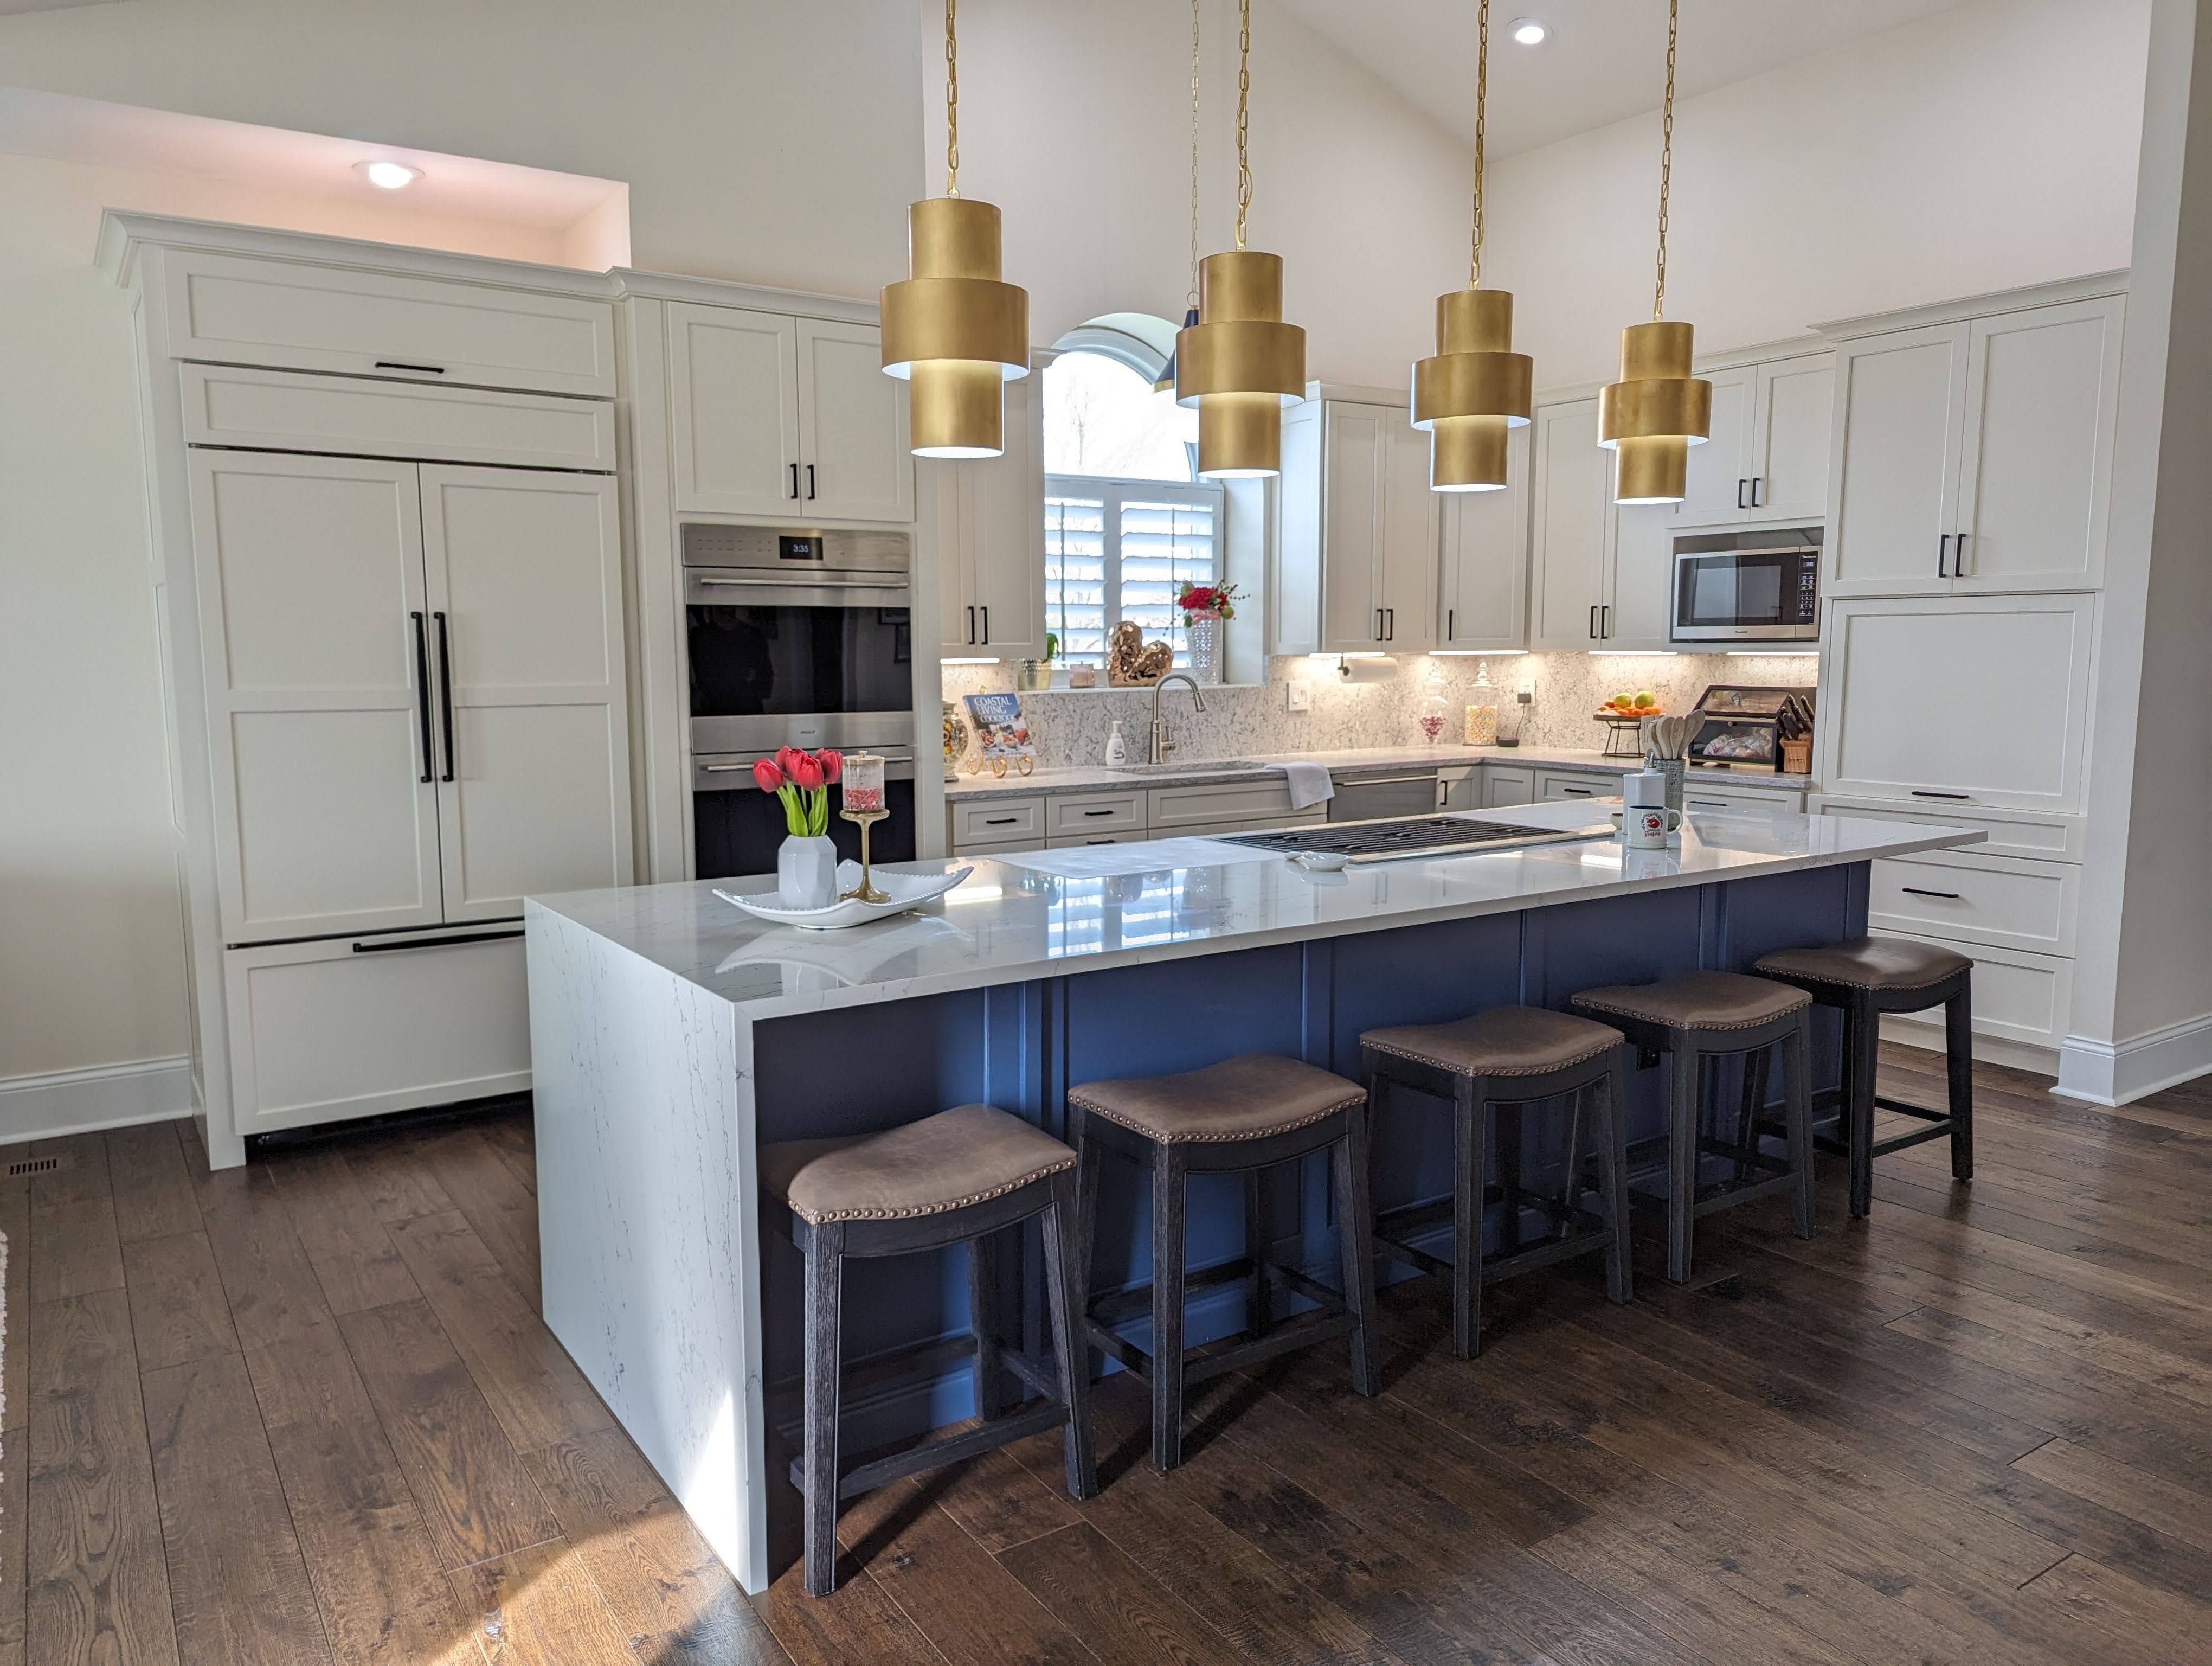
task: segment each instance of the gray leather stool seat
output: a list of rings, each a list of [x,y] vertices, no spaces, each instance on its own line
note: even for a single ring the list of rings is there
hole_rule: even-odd
[[[1698,1217],[1778,1191],[1790,1193],[1796,1231],[1808,1238],[1814,1231],[1809,1061],[1809,994],[1769,979],[1714,971],[1692,971],[1640,985],[1601,987],[1580,992],[1571,1000],[1577,1011],[1616,1026],[1640,1049],[1668,1062],[1668,1275],[1671,1282],[1686,1282],[1692,1272],[1694,1223]],[[1744,1114],[1753,1131],[1725,1145],[1702,1134],[1706,1060],[1744,1056]],[[1768,1053],[1780,1047],[1786,1108],[1784,1159],[1771,1158],[1757,1142],[1755,1104],[1764,1103]],[[1704,1175],[1707,1158],[1725,1158],[1734,1168],[1731,1179],[1708,1183]]]
[[[1412,1205],[1376,1218],[1376,1253],[1451,1279],[1454,1349],[1463,1359],[1480,1351],[1480,1293],[1486,1286],[1565,1258],[1602,1251],[1607,1256],[1608,1296],[1618,1304],[1631,1299],[1624,1109],[1621,1091],[1626,1041],[1620,1031],[1587,1018],[1528,1006],[1505,1006],[1436,1025],[1379,1027],[1361,1036],[1371,1117],[1380,1118],[1398,1086],[1451,1103],[1455,1125],[1454,1197],[1447,1203]],[[1559,1186],[1556,1199],[1526,1191],[1522,1160],[1525,1115],[1531,1107],[1547,1104],[1564,1115]],[[1452,1256],[1448,1262],[1409,1241],[1449,1214],[1454,1228]],[[1583,1207],[1583,1131],[1587,1120],[1600,1173],[1595,1211]],[[1504,1204],[1498,1253],[1486,1258],[1483,1250],[1485,1213],[1491,1203]],[[1522,1221],[1531,1205],[1547,1216],[1548,1235],[1524,1247]],[[1494,1142],[1497,1182],[1487,1185]]]
[[[1820,1148],[1847,1155],[1850,1166],[1850,1208],[1854,1219],[1870,1213],[1874,1158],[1938,1138],[1949,1137],[1954,1181],[1970,1183],[1973,1167],[1971,982],[1973,962],[1966,956],[1928,943],[1863,936],[1822,945],[1775,952],[1757,962],[1756,971],[1843,1013],[1844,1044],[1840,1141],[1820,1140]],[[1876,1091],[1881,1014],[1923,1011],[1940,1005],[1945,1007],[1948,1110],[1943,1111],[1881,1097]],[[1914,1118],[1927,1125],[1881,1140],[1873,1138],[1874,1113],[1878,1108]]]
[[[1152,1279],[1149,1286],[1089,1302],[1087,1331],[1091,1344],[1148,1380],[1152,1393],[1154,1462],[1164,1470],[1180,1462],[1185,1386],[1337,1335],[1350,1335],[1353,1387],[1369,1395],[1379,1389],[1368,1189],[1366,1093],[1359,1085],[1297,1059],[1246,1054],[1187,1073],[1085,1082],[1067,1091],[1068,1127],[1080,1152],[1079,1240],[1086,1259],[1078,1287],[1086,1292],[1101,1162],[1109,1152],[1145,1165],[1152,1181]],[[1266,1170],[1322,1149],[1331,1152],[1344,1287],[1335,1291],[1274,1258]],[[1194,1279],[1187,1272],[1185,1232],[1188,1176],[1224,1171],[1245,1175],[1246,1256]],[[1247,1341],[1191,1359],[1183,1346],[1185,1300],[1192,1286],[1249,1279]],[[1320,1303],[1320,1310],[1273,1323],[1271,1280]],[[1115,1326],[1149,1309],[1152,1346],[1147,1351],[1121,1335]]]
[[[1075,1498],[1090,1497],[1097,1487],[1089,1423],[1087,1353],[1081,1343],[1075,1219],[1077,1152],[1034,1126],[994,1106],[969,1104],[873,1134],[771,1144],[759,1149],[762,1189],[790,1213],[793,1240],[805,1258],[805,1353],[803,1453],[791,1468],[805,1502],[805,1586],[811,1596],[827,1595],[836,1585],[836,1523],[841,1500],[924,1469],[950,1463],[1054,1427],[1065,1427],[1066,1485]],[[939,1249],[957,1242],[967,1244],[977,1427],[855,1467],[839,1466],[842,1262]],[[1006,1227],[1040,1216],[1055,1369],[1048,1371],[1001,1346],[996,1325],[998,1238]],[[1046,1397],[1042,1403],[1007,1412],[1002,1401],[1003,1373],[1009,1371]]]

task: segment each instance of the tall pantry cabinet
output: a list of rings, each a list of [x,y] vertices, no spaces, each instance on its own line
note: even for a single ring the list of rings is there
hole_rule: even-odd
[[[1874,865],[1869,922],[1874,932],[1942,942],[1975,958],[1974,1021],[1981,1049],[2002,1061],[2050,1070],[2069,1031],[2082,858],[2092,808],[2090,732],[2126,275],[2111,275],[1826,327],[1837,342],[1832,500],[1825,567],[1819,812],[1954,823],[1984,830],[1984,844]],[[1941,1014],[1889,1020],[1894,1029],[1940,1045]]]
[[[133,292],[142,346],[173,793],[188,954],[193,1075],[212,1161],[241,1162],[247,1134],[523,1090],[531,1080],[521,922],[523,896],[629,883],[632,833],[622,541],[616,481],[614,311],[601,278],[318,238],[111,214],[102,230],[102,264]]]

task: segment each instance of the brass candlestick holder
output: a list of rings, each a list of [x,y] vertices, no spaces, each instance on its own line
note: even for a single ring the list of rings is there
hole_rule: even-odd
[[[859,886],[841,897],[840,900],[858,899],[872,904],[889,902],[889,895],[872,885],[870,874],[870,830],[873,824],[886,818],[884,757],[862,752],[842,759],[841,775],[841,817],[860,827],[861,876]]]

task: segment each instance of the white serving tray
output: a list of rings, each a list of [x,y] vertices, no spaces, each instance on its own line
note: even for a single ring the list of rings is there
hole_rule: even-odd
[[[973,873],[973,867],[963,867],[944,874],[910,874],[874,870],[871,878],[889,900],[875,903],[848,897],[822,909],[803,909],[789,905],[778,891],[744,896],[717,889],[712,893],[753,916],[772,922],[815,930],[841,929],[907,913],[951,891]],[[860,864],[847,860],[839,863],[836,878],[840,891],[856,888],[861,883]]]

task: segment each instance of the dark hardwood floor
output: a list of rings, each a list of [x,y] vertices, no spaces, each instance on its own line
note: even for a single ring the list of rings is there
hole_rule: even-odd
[[[184,1123],[69,1139],[0,1153],[60,1159],[50,1172],[0,1181],[0,1226],[9,1237],[4,1462],[0,1463],[0,1666],[298,1666],[301,1663],[1120,1663],[1764,1662],[2203,1663],[2212,1657],[2212,1094],[2202,1083],[2112,1113],[2049,1097],[2043,1079],[1983,1067],[1977,1183],[1954,1192],[1940,1143],[1882,1160],[1870,1224],[1846,1221],[1839,1162],[1826,1165],[1819,1238],[1798,1242],[1773,1200],[1701,1226],[1698,1286],[1667,1287],[1645,1243],[1637,1303],[1608,1308],[1595,1266],[1501,1288],[1486,1354],[1459,1363],[1426,1280],[1386,1297],[1385,1395],[1352,1396],[1340,1348],[1212,1385],[1188,1464],[1168,1476],[1146,1467],[1142,1404],[1123,1377],[1100,1387],[1103,1493],[1079,1506],[1061,1495],[1052,1437],[854,1501],[842,1527],[852,1566],[833,1599],[809,1601],[792,1572],[757,1601],[744,1599],[540,1322],[531,1127],[525,1110],[295,1150],[210,1177]],[[1899,1049],[1885,1055],[1890,1091],[1935,1099],[1939,1061]]]

